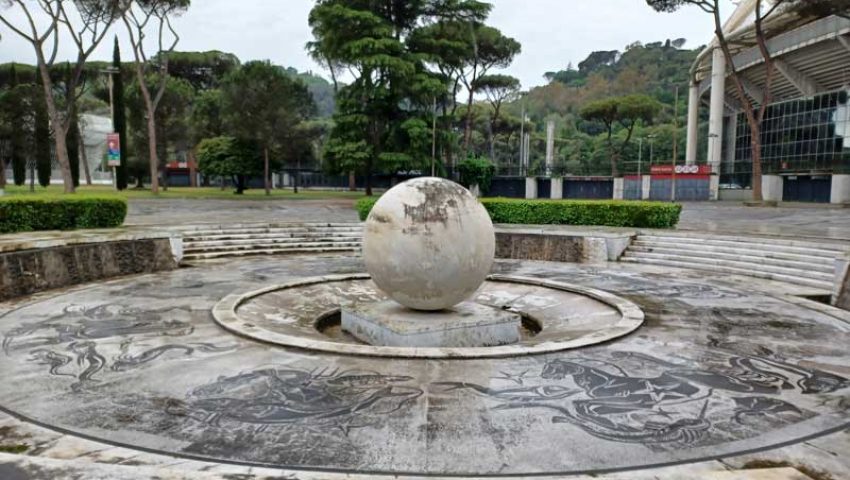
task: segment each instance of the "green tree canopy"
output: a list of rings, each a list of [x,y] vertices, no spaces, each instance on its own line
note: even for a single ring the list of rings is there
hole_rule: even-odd
[[[198,169],[206,175],[233,178],[237,194],[242,194],[247,186],[247,178],[259,175],[263,173],[263,161],[256,143],[226,136],[203,139],[197,148]]]
[[[612,176],[618,176],[618,162],[624,150],[632,139],[634,129],[639,122],[650,123],[661,109],[661,104],[647,95],[630,95],[622,97],[614,97],[592,102],[584,106],[580,111],[580,115],[585,121],[596,122],[604,125],[607,134]],[[625,138],[616,147],[614,140],[615,127],[619,124],[626,132]]]

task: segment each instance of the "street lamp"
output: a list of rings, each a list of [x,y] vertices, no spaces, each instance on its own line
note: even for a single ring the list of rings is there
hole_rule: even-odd
[[[654,145],[654,142],[653,142],[657,135],[651,134],[646,137],[649,141],[650,151],[650,166],[652,166],[653,162],[653,157],[654,153],[653,149]]]

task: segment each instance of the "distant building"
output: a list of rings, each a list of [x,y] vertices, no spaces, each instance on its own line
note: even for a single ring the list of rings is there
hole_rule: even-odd
[[[779,12],[766,25],[769,39],[767,45],[775,64],[770,105],[766,113],[761,135],[764,196],[766,200],[850,203],[850,46],[850,20],[835,16],[820,18],[802,18],[795,13]],[[733,81],[730,77],[723,54],[715,41],[700,54],[692,70],[688,119],[687,163],[695,164],[698,156],[699,108],[705,103],[710,110],[707,161],[719,175],[712,177],[711,198],[743,200],[751,198],[752,162],[750,131]],[[753,21],[754,0],[742,2],[724,26],[726,35],[733,45],[734,66],[743,76],[746,95],[758,105],[763,99],[766,78],[763,58],[756,44]]]

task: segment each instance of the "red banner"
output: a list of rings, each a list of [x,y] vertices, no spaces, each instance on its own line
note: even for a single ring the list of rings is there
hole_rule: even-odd
[[[712,174],[711,165],[676,165],[674,169],[673,165],[652,165],[650,172],[653,175],[673,175],[675,171],[675,175],[698,175],[702,176]]]

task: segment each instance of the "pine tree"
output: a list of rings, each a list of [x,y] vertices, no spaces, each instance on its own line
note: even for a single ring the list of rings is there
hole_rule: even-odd
[[[113,75],[112,91],[113,101],[113,130],[120,135],[121,147],[120,166],[116,168],[117,177],[116,181],[118,190],[122,190],[126,189],[128,185],[127,164],[127,146],[128,148],[126,113],[124,99],[124,92],[123,79],[121,71],[121,61],[120,50],[117,35],[115,39],[113,57],[113,67],[116,71]]]

